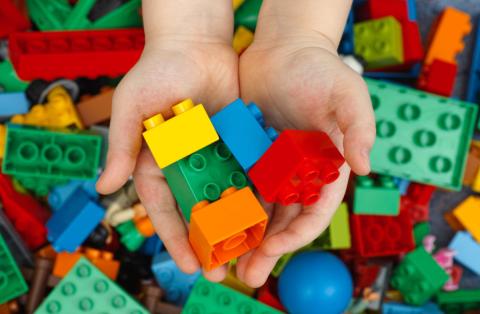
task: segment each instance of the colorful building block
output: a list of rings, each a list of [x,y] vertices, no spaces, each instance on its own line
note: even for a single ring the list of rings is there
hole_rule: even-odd
[[[237,273],[235,265],[229,265],[226,277],[225,278],[221,283],[222,284],[248,296],[253,297],[256,291],[257,290],[251,287],[250,287],[239,279],[238,278],[236,274]]]
[[[415,225],[413,230],[415,242],[415,245],[418,247],[423,245],[423,241],[426,236],[430,234],[431,229],[430,228],[430,224],[427,222],[423,222]]]
[[[411,182],[408,180],[402,178],[394,177],[393,179],[395,184],[400,192],[401,197],[402,196],[407,194],[408,189]]]
[[[413,21],[417,21],[417,17],[416,2],[415,0],[407,0],[408,2],[408,16],[409,20]]]
[[[46,225],[48,232],[47,238],[57,252],[67,251],[68,252],[73,252],[78,248],[104,217],[105,213],[104,209],[90,199],[89,195],[79,187],[75,192],[70,196],[63,206],[56,211],[49,220]]]
[[[263,0],[245,0],[242,5],[238,7],[238,8],[235,12],[234,20],[235,24],[235,28],[240,27],[238,26],[243,26],[247,28],[253,32],[255,31],[258,17],[261,6],[262,6]]]
[[[238,99],[212,116],[211,120],[220,137],[225,143],[233,154],[235,158],[246,171],[252,167],[267,150],[278,135],[272,127],[266,128],[263,116],[260,110],[253,102],[246,107],[242,99]]]
[[[408,20],[408,9],[407,0],[391,0],[387,1],[379,0],[368,0],[359,9],[359,18],[368,20],[373,19],[378,19],[390,16],[394,17],[396,20],[401,21]]]
[[[146,310],[124,291],[86,259],[82,257],[75,265],[67,275],[55,288],[42,303],[36,311],[35,314],[70,313],[79,313],[84,312],[101,313],[148,314]]]
[[[72,31],[54,32],[32,32],[16,33],[11,36],[9,41],[10,57],[12,62],[19,77],[25,80],[41,79],[52,80],[63,77],[63,78],[74,79],[79,77],[96,78],[100,76],[116,77],[127,73],[139,58],[144,46],[144,35],[142,29],[126,29],[121,30]]]
[[[278,289],[278,282],[276,278],[269,277],[264,285],[258,289],[257,294],[257,300],[271,307],[283,312],[286,312],[286,310],[280,301],[277,293]]]
[[[238,314],[247,312],[252,313],[272,314],[283,313],[243,294],[220,284],[211,282],[200,276],[196,282],[183,310],[184,313],[199,313],[206,314],[221,313]]]
[[[268,202],[286,205],[294,203],[301,203],[305,205],[311,205],[319,199],[322,186],[336,180],[339,175],[339,169],[345,160],[326,133],[314,131],[290,130],[285,130],[251,169],[248,173],[249,177],[261,196]]]
[[[449,276],[423,248],[418,248],[406,255],[400,265],[395,269],[390,281],[392,286],[396,289],[400,291],[406,303],[414,305],[422,305],[438,292],[448,280]]]
[[[83,133],[70,133],[56,132],[37,128],[25,127],[10,124],[7,128],[7,136],[5,152],[3,162],[3,173],[15,176],[40,177],[48,179],[58,179],[62,180],[75,179],[94,179],[97,175],[98,167],[100,159],[101,143],[102,138],[100,136]]]
[[[239,26],[236,30],[233,39],[233,47],[235,51],[239,55],[248,48],[253,41],[254,37],[254,34],[250,30],[245,27],[241,26]]]
[[[477,28],[475,34],[475,38],[473,39],[474,47],[470,67],[468,86],[466,96],[466,100],[470,102],[478,103],[480,100],[480,24],[477,23]]]
[[[28,82],[20,80],[17,75],[13,66],[9,60],[3,60],[0,64],[0,91],[7,92],[23,92],[29,86]]]
[[[187,221],[190,221],[190,217],[192,209],[198,202],[211,202],[220,198],[222,192],[231,187],[238,189],[245,188],[248,184],[248,180],[244,172],[227,147],[223,142],[218,141],[164,168],[163,172],[175,198]]]
[[[306,246],[306,249],[319,249],[330,250],[349,249],[351,246],[351,241],[349,219],[348,207],[347,203],[342,203],[336,211],[332,218],[330,224],[321,235],[310,244]]]
[[[291,253],[287,253],[280,257],[280,258],[275,265],[271,273],[271,276],[275,278],[278,278],[285,267],[296,252],[289,252]]]
[[[480,243],[480,197],[470,196],[460,204],[454,209],[453,213],[456,218],[463,226],[473,237],[476,241]]]
[[[450,97],[452,94],[456,79],[457,69],[457,65],[454,63],[446,62],[438,59],[434,59],[430,65],[425,64],[423,68],[417,84],[418,89],[428,92],[447,97]]]
[[[205,109],[202,104],[195,105],[191,99],[188,99],[172,107],[175,116],[169,120],[165,121],[162,114],[158,114],[144,121],[144,125],[146,129],[143,136],[152,153],[155,160],[160,168],[164,168],[181,159],[197,151],[218,140],[219,138]]]
[[[27,0],[28,10],[31,19],[39,29],[43,31],[50,30],[62,30],[64,22],[71,11],[71,7],[68,0],[52,0],[48,2],[48,5],[45,5],[45,2],[41,0]]]
[[[235,0],[231,1],[233,2],[233,9],[236,10],[243,4],[245,0]]]
[[[62,207],[70,196],[72,195],[77,188],[81,187],[89,196],[93,200],[97,200],[99,197],[95,187],[97,179],[92,180],[73,180],[63,185],[57,186],[52,189],[48,195],[48,203],[51,209],[55,211]]]
[[[186,274],[179,269],[168,253],[165,251],[155,255],[152,261],[151,268],[157,282],[162,289],[164,289],[165,294],[164,296],[165,300],[176,305],[184,305],[190,293],[195,282],[202,273],[198,271],[192,274]]]
[[[29,290],[26,283],[22,276],[22,275],[5,242],[2,235],[0,235],[0,289],[0,304],[4,303],[25,293]]]
[[[382,314],[443,314],[443,311],[434,303],[430,302],[420,307],[418,306],[413,306],[400,303],[392,302],[384,302],[382,308]]]
[[[28,101],[24,92],[15,92],[13,93],[0,93],[0,119],[7,118],[14,115],[28,112],[30,105]]]
[[[249,187],[238,190],[231,188],[222,194],[222,198],[204,207],[198,208],[192,212],[189,231],[189,240],[194,250],[204,269],[208,271],[226,263],[233,259],[246,253],[259,245],[263,238],[268,218],[264,210]]]
[[[371,154],[372,166],[372,171],[382,174],[391,175],[441,187],[458,190],[461,186],[464,167],[478,109],[476,105],[452,99],[445,98],[421,92],[405,87],[388,83],[366,79],[376,116],[377,138]]]
[[[111,116],[112,104],[114,89],[108,89],[100,94],[90,97],[86,99],[82,99],[76,106],[78,113],[83,123],[86,127],[109,120]]]
[[[379,176],[378,178],[374,179],[367,176],[359,176],[356,180],[353,203],[353,212],[360,215],[363,214],[371,215],[394,216],[398,215],[400,206],[400,192],[396,186],[392,177],[386,176]]]
[[[436,297],[436,301],[440,306],[442,310],[449,314],[475,313],[477,311],[474,311],[480,309],[480,289],[472,289],[470,290],[460,290],[449,292],[442,292],[438,293]],[[473,310],[474,312],[469,312],[469,310]]]
[[[18,31],[24,31],[28,30],[31,26],[30,22],[19,10],[12,0],[0,0],[0,6],[2,9],[0,12],[0,38],[7,37],[11,33]]]
[[[463,181],[463,185],[472,186],[480,169],[480,142],[478,141],[472,140],[469,151],[467,159],[467,163],[465,169]]]
[[[452,240],[449,245],[449,248],[455,251],[456,253],[454,257],[455,261],[456,261],[476,274],[480,276],[480,243],[476,242],[468,232],[463,231],[459,231]]]
[[[400,24],[394,17],[386,17],[384,18],[357,23],[354,26],[354,32],[355,54],[363,58],[366,63],[367,69],[373,69],[402,64],[404,61],[403,48],[402,29]]]
[[[120,236],[120,242],[130,251],[137,251],[143,244],[147,238],[155,234],[154,228],[149,217],[141,217],[143,218],[128,221],[117,226],[116,229]]]

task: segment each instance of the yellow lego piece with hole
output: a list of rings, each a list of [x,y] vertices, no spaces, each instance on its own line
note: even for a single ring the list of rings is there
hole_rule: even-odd
[[[459,205],[457,206],[453,212],[453,214],[458,221],[464,226],[466,230],[470,232],[477,242],[480,242],[480,197],[470,196]]]
[[[250,30],[243,26],[239,26],[236,31],[233,38],[233,47],[237,54],[241,54],[242,52],[248,48],[253,41],[254,37],[254,34]]]
[[[165,121],[162,115],[158,114],[144,121],[144,125],[146,130],[143,134],[145,140],[152,153],[155,160],[160,168],[164,168],[177,161],[205,147],[210,144],[219,140],[219,137],[203,105],[199,104],[195,106],[191,99],[188,99],[172,107],[175,116],[169,120]]]
[[[245,0],[233,0],[233,6],[234,10],[235,10],[242,5]]]

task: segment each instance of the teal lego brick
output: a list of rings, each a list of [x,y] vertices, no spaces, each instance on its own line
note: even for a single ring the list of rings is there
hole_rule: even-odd
[[[272,314],[283,313],[237,291],[218,283],[214,283],[207,280],[201,275],[195,283],[192,291],[183,309],[182,313],[187,314],[210,314],[219,313],[238,314],[251,313]]]
[[[399,177],[452,190],[459,190],[462,185],[463,175],[478,109],[476,105],[458,100],[438,96],[398,85],[367,79],[366,81],[369,89],[376,119],[377,137],[371,153],[372,172]]]
[[[145,309],[124,291],[86,259],[82,257],[55,288],[47,297],[35,312],[35,314],[62,314],[85,313],[104,313],[127,314],[145,314],[150,313]]]
[[[101,136],[84,133],[76,132],[71,133],[54,131],[38,128],[14,125],[9,124],[7,128],[5,151],[2,168],[4,173],[14,176],[25,177],[40,177],[46,179],[56,179],[60,180],[71,179],[92,179],[96,177],[99,165],[102,140]]]
[[[239,190],[247,186],[248,182],[247,176],[226,145],[223,142],[219,141],[200,150],[195,153],[180,160],[163,169],[163,172],[175,198],[187,221],[190,221],[191,210],[194,205],[202,201],[214,201],[219,199],[223,191],[231,187],[235,187]]]
[[[17,75],[10,60],[5,60],[2,62],[0,62],[0,92],[20,92],[25,91],[29,84],[29,82],[21,80]]]
[[[427,222],[423,222],[415,225],[413,231],[414,235],[415,245],[418,247],[423,245],[423,240],[426,236],[430,234],[430,224]]]
[[[406,303],[413,305],[422,305],[441,290],[442,286],[448,281],[449,276],[440,266],[429,253],[428,254],[422,246],[407,254],[397,268],[395,269],[390,281],[392,287],[400,291]]]
[[[370,20],[354,24],[354,47],[355,55],[360,56],[366,63],[366,69],[372,69],[402,64],[404,62],[403,47],[402,28],[400,23],[395,18],[390,16],[385,18]]]
[[[27,0],[28,11],[31,19],[35,24],[39,30],[43,31],[56,30],[63,30],[65,21],[72,10],[72,8],[67,0],[51,0],[47,1],[43,0]]]
[[[471,310],[480,310],[480,289],[472,289],[470,290],[458,290],[450,292],[443,291],[437,294],[436,301],[441,308],[445,313],[452,314],[461,314],[466,313]]]
[[[380,176],[376,179],[366,176],[358,176],[356,180],[353,203],[353,211],[355,214],[392,216],[396,216],[399,214],[400,202],[400,192],[391,176]]]
[[[27,292],[28,288],[26,283],[15,261],[12,256],[10,251],[2,235],[0,235],[0,305]]]

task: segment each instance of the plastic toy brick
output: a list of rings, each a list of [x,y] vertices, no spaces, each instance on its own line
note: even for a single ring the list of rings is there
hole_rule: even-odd
[[[474,183],[476,177],[480,169],[480,146],[478,141],[471,141],[470,149],[468,155],[467,162],[464,174],[463,185],[470,186]]]
[[[417,19],[417,15],[416,4],[415,0],[407,0],[408,4],[408,16],[409,20],[414,21],[418,20]]]
[[[480,276],[480,263],[477,262],[480,260],[480,243],[476,242],[468,232],[463,231],[459,231],[452,240],[449,245],[449,248],[455,251],[456,255],[454,257],[457,262],[469,269],[476,274]]]
[[[62,30],[64,26],[63,25],[65,20],[71,11],[71,7],[68,0],[50,0],[47,5],[43,0],[27,0],[28,10],[30,17],[35,24],[39,30],[45,31],[50,30]]]
[[[99,196],[96,190],[95,185],[97,180],[95,179],[93,180],[73,180],[68,183],[64,185],[57,186],[52,189],[48,195],[48,203],[53,211],[57,210],[64,205],[66,201],[74,192],[80,186],[89,196],[93,200],[97,200]]]
[[[0,12],[0,38],[8,36],[11,33],[17,31],[26,31],[31,27],[30,22],[18,9],[15,5],[12,0],[0,0],[0,6],[2,9]]]
[[[385,302],[382,306],[382,314],[443,314],[443,310],[442,312],[435,303],[430,302],[421,307],[416,306],[412,306],[400,303],[392,302]]]
[[[111,116],[112,102],[114,90],[110,89],[100,94],[79,102],[76,107],[79,114],[83,123],[86,127],[109,120]]]
[[[165,300],[176,305],[184,305],[195,282],[201,274],[200,271],[190,274],[183,273],[176,265],[168,253],[165,251],[154,256],[151,268],[156,280],[160,287],[164,289],[165,294],[164,296]]]
[[[450,97],[452,94],[455,83],[457,71],[457,64],[451,63],[436,59],[434,59],[432,63],[428,65],[424,65],[423,69],[418,81],[417,86],[421,90],[443,96]]]
[[[460,204],[454,209],[453,213],[456,218],[473,237],[477,242],[480,242],[480,210],[479,212],[480,204],[480,197],[470,196]]]
[[[415,225],[413,230],[415,242],[416,247],[424,245],[423,244],[423,240],[425,237],[426,236],[430,234],[430,224],[427,222],[423,222]]]
[[[294,203],[301,203],[305,205],[313,204],[319,199],[322,186],[336,180],[339,175],[339,169],[345,160],[326,133],[314,131],[285,130],[248,173],[249,177],[261,196],[268,202],[286,205]]]
[[[442,310],[446,313],[452,314],[456,314],[469,313],[468,310],[476,310],[480,309],[480,289],[473,289],[471,290],[459,290],[451,292],[442,292],[438,293],[436,297],[436,301],[440,306]]]
[[[249,29],[253,32],[255,31],[258,17],[259,13],[263,0],[245,0],[243,4],[235,11],[234,22],[235,20],[235,29],[239,26],[243,26]]]
[[[0,234],[0,278],[2,278],[1,282],[0,299],[0,304],[8,301],[27,292],[28,288],[17,266],[15,261],[12,256],[2,236]]]
[[[233,39],[233,47],[234,49],[239,55],[248,48],[253,41],[254,37],[254,34],[250,30],[245,27],[241,26],[239,26],[236,30]]]
[[[196,282],[184,308],[182,313],[200,313],[205,314],[222,313],[237,314],[246,312],[253,313],[272,314],[283,313],[236,291],[220,284],[207,281],[203,276],[200,276]]]
[[[394,17],[383,18],[354,24],[354,32],[355,54],[363,58],[366,63],[368,69],[382,68],[382,67],[398,65],[404,63],[402,31],[401,25]]]
[[[407,0],[392,0],[388,1],[376,0],[368,0],[359,10],[361,19],[378,19],[390,16],[394,17],[396,20],[401,21],[408,20],[408,9]]]
[[[152,236],[155,232],[152,223],[148,217],[144,217],[134,222],[132,219],[118,226],[116,229],[121,236],[120,240],[123,245],[130,251],[135,251],[139,249],[145,241],[146,238]]]
[[[366,79],[375,111],[377,130],[377,138],[371,154],[372,164],[372,170],[377,173],[396,176],[428,184],[455,190],[460,189],[469,145],[473,131],[477,109],[476,105],[452,99],[448,99],[397,85]]]
[[[271,273],[271,276],[278,278],[283,270],[286,266],[290,260],[293,256],[295,252],[289,252],[291,253],[287,253],[280,257],[280,258],[275,265]]]
[[[383,69],[376,71],[374,70],[364,73],[364,77],[373,79],[384,80],[392,80],[409,81],[413,81],[417,80],[421,70],[421,63],[416,63],[409,69],[405,71],[399,71],[401,72],[394,71],[390,72],[391,68],[395,69],[396,67],[389,68]],[[388,70],[387,72],[384,70]]]
[[[6,132],[7,134],[6,126],[2,124],[0,124],[0,159],[3,159],[4,155],[5,144],[6,140]]]
[[[418,23],[417,22],[405,20],[401,22],[402,28],[402,33],[404,53],[404,64],[412,66],[414,63],[422,61],[424,56],[424,50],[421,36]]]
[[[474,48],[471,61],[467,92],[466,96],[466,100],[470,102],[478,103],[480,99],[480,24],[477,24],[476,34],[474,39]]]
[[[28,248],[7,217],[2,209],[0,207],[0,236],[2,236],[10,252],[17,264],[17,265],[31,267],[34,265],[33,256],[31,252]]]
[[[39,177],[21,176],[14,176],[14,184],[23,189],[25,193],[29,192],[34,195],[38,197],[44,197],[48,195],[49,191],[53,188],[57,186],[66,184],[69,180],[55,179],[51,179]]]
[[[75,265],[65,278],[61,281],[42,303],[35,313],[39,314],[92,312],[93,313],[130,313],[147,314],[148,312],[131,297],[85,258],[81,258]]]
[[[400,206],[400,191],[398,190],[392,177],[386,176],[380,176],[375,179],[368,177],[359,176],[356,180],[353,203],[353,213],[358,214],[394,216],[398,215]]]
[[[181,159],[197,151],[218,140],[219,138],[205,109],[202,104],[195,105],[191,99],[188,99],[172,107],[175,116],[165,122],[162,114],[158,114],[144,121],[144,125],[146,129],[143,136],[152,153],[155,160],[160,168],[164,168]]]
[[[28,86],[28,82],[23,81],[19,79],[13,67],[13,66],[9,60],[5,60],[0,63],[0,91],[7,92],[20,92],[24,91]]]
[[[125,74],[136,63],[143,49],[144,43],[143,31],[139,29],[126,29],[121,30],[75,31],[53,32],[32,32],[16,33],[10,36],[9,45],[11,60],[19,77],[25,80],[41,79],[50,80],[63,77],[63,78],[74,79],[79,77],[96,78],[100,76],[116,77]]]
[[[7,118],[14,115],[28,112],[30,105],[25,95],[25,93],[21,92],[16,92],[14,93],[0,93],[0,118],[2,119]]]
[[[403,253],[413,250],[415,246],[413,236],[413,228],[408,211],[401,210],[399,216],[383,216],[361,215],[350,215],[352,232],[353,246],[356,252],[363,257],[373,257],[397,255]]]
[[[257,300],[271,307],[283,312],[287,312],[281,303],[277,294],[277,280],[271,277],[269,277],[264,285],[257,290]]]
[[[236,274],[236,266],[234,265],[229,265],[227,274],[225,278],[221,283],[222,284],[248,296],[253,297],[256,291],[256,289],[250,287],[244,283],[239,279],[238,278]]]
[[[69,133],[55,132],[38,128],[24,127],[9,124],[7,128],[7,137],[4,157],[3,162],[3,173],[16,176],[39,177],[50,179],[58,179],[62,180],[73,179],[92,179],[96,177],[100,159],[101,143],[101,137],[84,133]]]
[[[192,212],[190,223],[189,236],[189,240],[194,250],[204,269],[208,271],[228,262],[233,259],[246,253],[259,245],[263,238],[268,218],[264,210],[250,188],[247,187],[237,191],[232,188],[223,193],[221,199],[202,208],[199,208]]]
[[[330,224],[324,232],[316,239],[309,245],[307,245],[307,249],[321,249],[328,250],[349,249],[351,246],[350,230],[349,221],[348,205],[346,203],[342,203],[336,211],[332,218]]]
[[[246,1],[244,0],[233,0],[233,9],[236,10]]]
[[[160,239],[157,234],[154,235],[146,239],[145,240],[140,249],[140,252],[145,255],[152,256],[158,253],[162,250],[163,246],[163,242]]]
[[[475,176],[474,180],[471,186],[472,190],[478,193],[479,191],[480,193],[480,171],[478,171]]]
[[[90,199],[89,195],[79,187],[75,192],[70,196],[63,206],[54,213],[46,225],[48,232],[48,238],[54,248],[58,252],[66,251],[69,252],[74,252],[95,228],[104,217],[105,213],[104,209]]]
[[[354,51],[354,35],[353,31],[354,23],[354,14],[353,10],[351,10],[348,16],[347,20],[338,50],[340,54],[349,55],[353,55]]]
[[[222,192],[230,187],[234,187],[238,189],[245,188],[248,184],[248,180],[243,170],[223,142],[219,141],[211,144],[187,157],[180,160],[163,169],[164,174],[175,198],[187,221],[190,221],[191,210],[198,202],[211,202],[219,199]]]
[[[253,102],[246,107],[242,99],[238,99],[227,106],[211,117],[213,124],[220,137],[228,147],[234,156],[243,168],[248,171],[268,149],[277,136],[276,131],[272,128],[265,128],[265,124],[263,116],[260,110]]]
[[[354,286],[354,296],[358,296],[362,295],[363,291],[368,288],[373,286],[379,275],[381,271],[381,266],[376,264],[369,263],[363,260],[356,260],[352,266],[352,273],[354,280],[355,285]]]
[[[453,214],[453,212],[446,212],[444,215],[444,219],[448,224],[452,230],[457,231],[463,231],[465,230],[463,226],[456,218]]]
[[[401,196],[406,195],[408,190],[409,186],[411,183],[410,181],[402,178],[394,177],[393,179],[395,184],[400,192],[400,194]]]

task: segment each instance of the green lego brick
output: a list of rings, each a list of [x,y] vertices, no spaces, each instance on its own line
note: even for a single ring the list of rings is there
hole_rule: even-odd
[[[18,92],[25,91],[29,84],[29,82],[23,81],[18,77],[12,64],[10,60],[6,60],[0,63],[0,91],[7,92]]]
[[[452,314],[460,314],[468,312],[470,310],[480,310],[480,289],[471,290],[459,290],[448,292],[443,291],[437,294],[436,300],[438,304],[445,313]]]
[[[90,28],[94,29],[117,28],[121,28],[142,27],[142,18],[139,12],[140,12],[141,0],[131,0],[113,11],[93,22]]]
[[[367,83],[376,117],[377,137],[371,153],[371,162],[373,172],[405,178],[410,180],[454,190],[459,190],[462,185],[463,175],[478,109],[475,104],[438,96],[398,85],[367,79]]]
[[[309,245],[306,247],[309,249],[327,249],[332,250],[343,249],[347,249],[351,247],[351,240],[349,222],[348,204],[342,203],[337,210],[332,218],[331,222],[327,229],[316,239]]]
[[[363,58],[366,63],[367,69],[371,69],[402,64],[404,62],[402,30],[401,24],[393,17],[387,17],[383,18],[354,24],[354,32],[355,54]]]
[[[67,184],[70,180],[52,179],[38,177],[18,176],[14,177],[15,182],[25,189],[32,193],[38,197],[42,197],[47,196],[51,189],[57,186]]]
[[[228,188],[233,187],[240,189],[248,186],[248,180],[243,170],[224,143],[220,141],[209,145],[193,154],[182,159],[163,169],[164,174],[176,200],[184,215],[188,222],[190,219],[191,209],[194,205],[203,200],[212,201],[219,199],[222,192]]]
[[[430,234],[430,226],[428,222],[423,222],[415,225],[413,230],[415,242],[416,246],[418,247],[423,245],[423,241],[424,237]]]
[[[145,237],[139,233],[133,221],[131,220],[121,224],[116,227],[117,232],[121,235],[120,242],[130,251],[134,251],[138,250],[145,241]]]
[[[255,313],[270,314],[283,313],[243,294],[221,284],[210,282],[201,275],[195,283],[191,293],[183,309],[182,313],[187,314],[208,314],[221,313],[236,314]]]
[[[27,4],[29,13],[31,19],[35,24],[39,30],[43,31],[54,30],[64,30],[64,23],[71,12],[72,8],[67,0],[27,0]]]
[[[234,20],[235,22],[235,29],[239,26],[243,26],[247,28],[253,32],[255,32],[257,22],[260,9],[264,0],[246,0],[235,12]]]
[[[64,26],[65,30],[69,30],[88,29],[91,22],[88,18],[89,13],[95,4],[97,0],[79,0],[75,5],[68,16],[65,20]]]
[[[376,180],[367,176],[358,176],[356,180],[353,203],[353,212],[356,214],[389,216],[396,216],[399,214],[400,202],[400,192],[394,182],[392,177],[388,176],[379,176]]]
[[[275,265],[271,273],[272,276],[278,278],[283,270],[286,266],[290,260],[296,252],[292,252],[286,254],[281,257],[280,258]]]
[[[86,259],[82,257],[48,296],[34,313],[37,314],[45,314],[98,313],[133,314],[145,314],[150,313],[145,309],[124,291]]]
[[[11,175],[15,177],[39,177],[45,179],[54,179],[58,180],[75,179],[92,179],[96,178],[99,165],[102,140],[101,136],[82,133],[66,133],[37,128],[8,124],[7,129],[5,152],[3,162],[3,173]]]
[[[391,285],[401,293],[406,303],[414,305],[422,305],[438,292],[448,280],[449,276],[422,246],[409,253],[405,257],[398,267],[394,271],[391,281]]]
[[[12,256],[10,251],[2,235],[0,235],[0,305],[27,292],[28,288],[26,283],[15,261]]]

